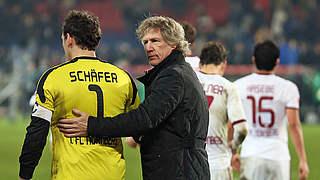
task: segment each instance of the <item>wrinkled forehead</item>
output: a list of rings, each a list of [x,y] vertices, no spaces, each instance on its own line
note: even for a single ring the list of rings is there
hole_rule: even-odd
[[[146,30],[143,37],[142,36],[142,41],[148,39],[156,38],[160,38],[164,39],[163,38],[160,28],[159,28],[155,27],[157,28],[152,28],[146,29]]]

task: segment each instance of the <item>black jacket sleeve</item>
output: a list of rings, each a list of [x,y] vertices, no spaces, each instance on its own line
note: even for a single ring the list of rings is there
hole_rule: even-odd
[[[156,79],[154,80],[150,94],[138,108],[130,111],[130,112],[121,114],[112,118],[98,118],[90,116],[88,122],[88,135],[93,136],[97,136],[120,137],[140,135],[145,133],[157,127],[161,122],[165,121],[168,116],[172,113],[181,102],[184,95],[184,85],[183,80],[178,72],[173,70],[165,71],[160,73]]]
[[[30,124],[27,128],[27,134],[26,134],[21,154],[19,158],[20,165],[20,169],[19,176],[25,179],[31,179],[33,174],[34,170],[38,163],[42,154],[42,152],[46,144],[47,137],[50,125],[48,121],[41,118],[32,116]]]

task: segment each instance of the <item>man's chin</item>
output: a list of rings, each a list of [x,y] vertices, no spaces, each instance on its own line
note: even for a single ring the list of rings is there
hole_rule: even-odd
[[[155,66],[161,62],[157,59],[149,59],[149,63],[151,66]]]

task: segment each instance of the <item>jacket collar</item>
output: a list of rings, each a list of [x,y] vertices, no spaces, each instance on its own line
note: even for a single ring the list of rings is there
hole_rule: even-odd
[[[150,83],[154,80],[158,73],[170,66],[176,64],[180,64],[184,62],[185,62],[184,57],[181,52],[177,50],[173,50],[162,62],[155,66],[149,71],[146,72],[146,75],[143,76],[138,78],[137,79],[144,84],[147,85],[152,84]]]

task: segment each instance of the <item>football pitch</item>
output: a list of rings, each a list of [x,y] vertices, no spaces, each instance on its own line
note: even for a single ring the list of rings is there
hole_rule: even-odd
[[[18,179],[19,165],[18,158],[20,154],[21,148],[25,134],[26,130],[25,129],[29,123],[29,120],[24,121],[20,119],[14,122],[10,122],[0,117],[0,146],[1,144],[0,153],[0,169],[1,179],[9,180],[14,179]],[[316,180],[320,178],[319,163],[320,157],[319,153],[320,147],[319,138],[320,140],[320,124],[316,125],[303,125],[304,138],[308,161],[310,170],[310,174],[308,180]],[[142,179],[141,171],[140,158],[137,150],[130,148],[125,147],[125,156],[127,160],[127,165],[126,180],[138,180]],[[45,148],[41,159],[34,173],[33,180],[50,180],[51,154],[48,144]],[[290,153],[292,158],[291,163],[291,179],[294,180],[298,179],[298,160],[293,146],[289,140]],[[237,174],[234,175],[237,177]]]

